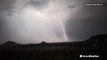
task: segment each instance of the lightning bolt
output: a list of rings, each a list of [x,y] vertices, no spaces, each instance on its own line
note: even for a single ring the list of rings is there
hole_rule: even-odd
[[[64,27],[62,20],[61,20],[55,16],[53,16],[51,17],[56,19],[57,19],[61,27],[64,37],[65,42],[67,42],[68,41],[66,33]],[[50,17],[46,16],[44,16],[46,15],[38,11],[36,11],[36,14],[44,18],[45,18],[49,19]]]

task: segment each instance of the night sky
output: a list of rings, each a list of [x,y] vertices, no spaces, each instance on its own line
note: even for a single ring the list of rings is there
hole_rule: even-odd
[[[87,39],[94,35],[102,34],[106,34],[107,32],[107,6],[85,6],[86,3],[106,3],[107,1],[105,0],[101,1],[103,0],[7,0],[0,0],[0,44],[5,42],[8,41],[14,41],[16,42],[25,44],[26,43],[40,43],[41,41],[52,42],[67,42],[82,41]],[[64,33],[64,31],[67,39],[65,41]]]

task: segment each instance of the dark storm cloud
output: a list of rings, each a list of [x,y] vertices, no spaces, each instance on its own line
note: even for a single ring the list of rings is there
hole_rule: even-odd
[[[8,33],[8,30],[4,28],[6,28],[5,19],[4,13],[8,11],[8,12],[11,12],[12,4],[12,3],[16,1],[14,0],[7,0],[9,1],[5,0],[0,0],[0,42],[2,42],[6,40],[8,40],[8,35],[7,37]],[[9,14],[11,13],[7,13]]]
[[[75,40],[79,41],[80,39],[80,41],[83,40],[84,40],[94,35],[100,34],[104,34],[105,33],[106,35],[107,31],[107,18],[101,18],[95,17],[97,18],[77,18],[72,21],[68,21],[70,22],[67,24],[67,30],[68,34],[71,39],[72,41],[72,39]],[[88,20],[88,21],[87,22],[87,20]],[[68,27],[68,25],[69,25],[69,26]]]
[[[69,20],[66,27],[67,28],[67,32],[68,36],[72,39],[70,40],[79,41],[84,40],[89,38],[90,37],[94,35],[101,34],[106,34],[107,32],[107,16],[106,11],[107,13],[107,7],[101,6],[103,7],[90,7],[82,6],[82,7],[78,12],[75,17],[74,17],[70,19]]]
[[[49,1],[50,0],[31,0],[29,3],[34,6],[34,7],[38,9],[42,8],[42,9],[46,7],[48,5]]]
[[[16,1],[14,0],[7,0],[9,1],[5,0],[0,0],[0,11],[10,11],[13,6],[13,3]]]

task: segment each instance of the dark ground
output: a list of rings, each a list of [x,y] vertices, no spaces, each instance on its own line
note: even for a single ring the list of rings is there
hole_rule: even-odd
[[[107,35],[97,35],[99,36],[94,36],[89,39],[85,41],[80,42],[76,42],[72,43],[74,42],[62,43],[47,43],[43,42],[39,44],[28,44],[26,45],[18,44],[14,42],[8,41],[10,42],[4,43],[4,44],[0,46],[0,60],[85,60],[83,59],[88,60],[107,60],[107,55],[106,57],[107,51]],[[78,57],[81,55],[99,55],[99,58],[82,58]]]

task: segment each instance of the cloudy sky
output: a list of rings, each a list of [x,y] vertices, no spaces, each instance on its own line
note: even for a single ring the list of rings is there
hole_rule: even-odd
[[[85,6],[85,3],[100,3],[107,2],[106,0],[100,1],[102,0],[7,0],[9,1],[4,0],[0,0],[0,43],[3,43],[10,40],[13,41],[20,43],[40,43],[41,41],[52,42],[68,42],[81,41],[85,40],[94,35],[102,34],[106,34],[107,32],[107,6]]]

